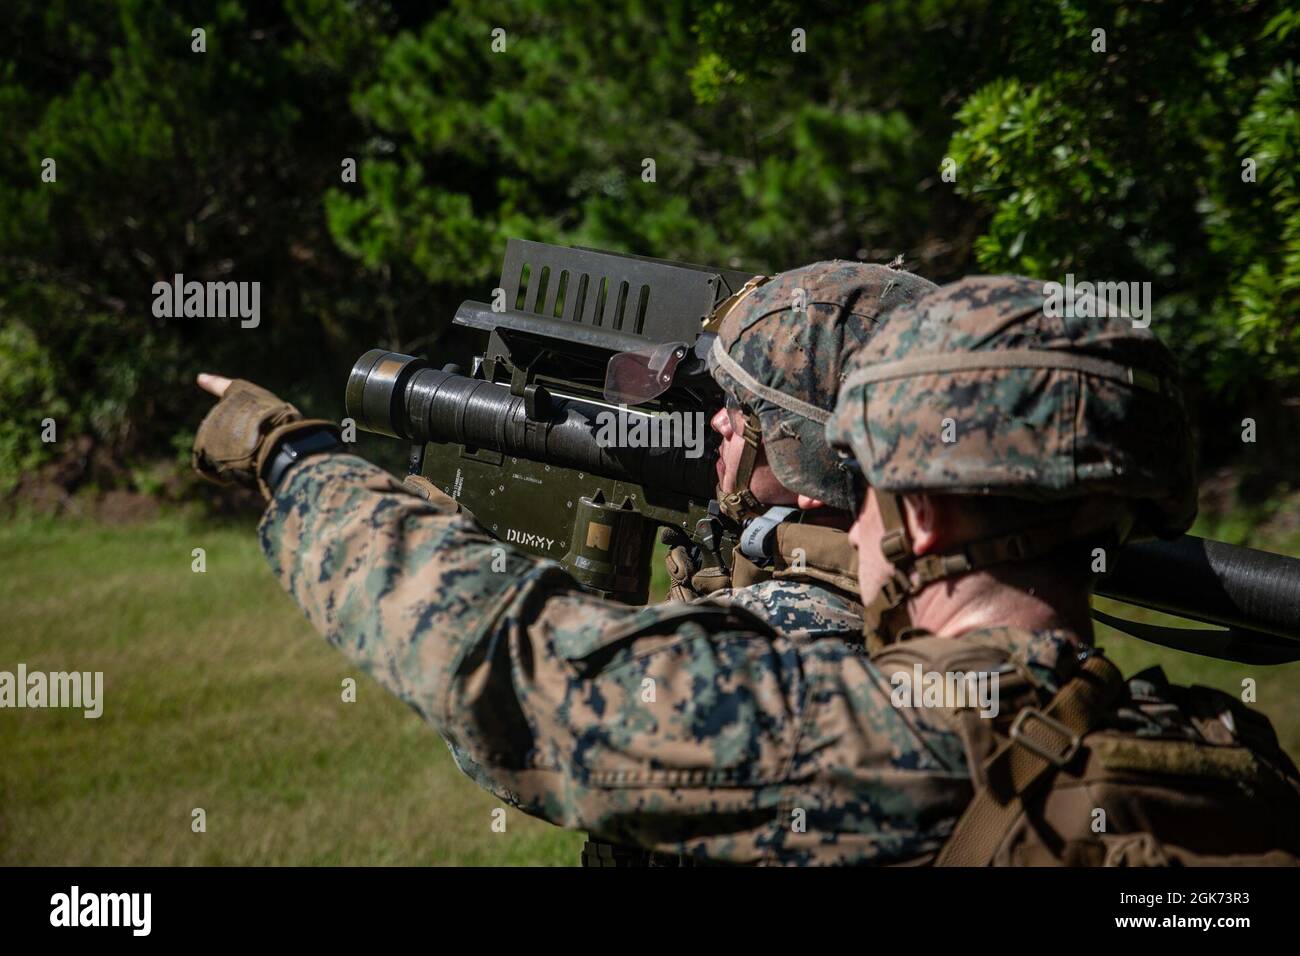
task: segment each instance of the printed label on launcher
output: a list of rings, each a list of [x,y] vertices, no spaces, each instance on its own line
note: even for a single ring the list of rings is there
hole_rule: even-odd
[[[518,543],[528,547],[540,548],[549,551],[554,544],[554,539],[531,533],[518,531],[514,529],[507,529],[506,541],[512,543]]]

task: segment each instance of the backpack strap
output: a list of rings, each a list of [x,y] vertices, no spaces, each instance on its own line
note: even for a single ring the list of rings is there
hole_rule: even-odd
[[[1044,711],[1030,706],[1020,710],[1010,728],[1010,735],[984,764],[988,785],[980,789],[956,823],[953,831],[934,862],[940,866],[988,866],[1022,812],[1025,798],[1055,772],[1069,764],[1080,748],[1082,737],[1098,726],[1125,683],[1117,666],[1095,651],[1085,660],[1075,675],[1060,688]]]

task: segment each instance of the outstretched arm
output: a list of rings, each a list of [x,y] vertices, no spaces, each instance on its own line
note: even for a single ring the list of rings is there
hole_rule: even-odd
[[[440,730],[465,772],[503,799],[551,821],[658,848],[680,849],[686,836],[724,840],[728,859],[758,859],[776,821],[781,784],[791,769],[803,689],[799,657],[793,645],[741,610],[707,605],[632,608],[584,594],[556,563],[530,557],[489,536],[449,500],[425,500],[380,469],[351,454],[317,454],[291,466],[275,489],[260,527],[262,548],[278,578],[322,635]],[[213,413],[200,429],[195,458],[211,458],[204,449],[230,446],[232,433],[258,445],[266,412],[256,402],[248,416]],[[248,470],[271,453],[261,446],[236,450],[244,471],[227,468],[223,474],[250,481]],[[275,397],[243,382],[241,404],[255,394],[274,404]],[[228,381],[205,376],[201,383],[215,393],[227,392]]]
[[[263,548],[277,576],[324,636],[440,730],[464,771],[507,802],[551,821],[662,849],[680,849],[684,833],[717,838],[711,829],[731,830],[731,854],[753,860],[762,855],[756,838],[776,825],[781,786],[792,764],[803,687],[797,650],[739,610],[705,606],[627,608],[581,593],[558,565],[525,555],[487,536],[471,520],[424,501],[379,469],[349,454],[313,458],[293,468],[268,508],[260,529]]]

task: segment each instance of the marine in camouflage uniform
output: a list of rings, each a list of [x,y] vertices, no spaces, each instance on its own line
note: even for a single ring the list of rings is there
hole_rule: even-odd
[[[740,607],[706,601],[633,609],[582,593],[558,565],[509,550],[503,571],[493,571],[493,551],[503,546],[467,518],[410,494],[398,480],[355,456],[336,454],[311,457],[290,470],[258,529],[273,572],[324,636],[442,733],[463,770],[504,802],[561,826],[586,830],[598,838],[713,863],[838,863],[903,861],[938,849],[970,792],[949,785],[965,776],[960,743],[938,728],[914,727],[890,704],[888,680],[871,663],[861,643],[840,638],[796,640]]]
[[[749,531],[730,568],[700,570],[686,539],[678,534],[667,558],[671,600],[688,600],[706,595],[711,604],[744,608],[796,643],[832,637],[860,642],[863,624],[856,572],[856,555],[845,532],[853,517],[852,488],[842,462],[826,443],[824,425],[833,409],[848,357],[871,337],[882,314],[935,288],[934,284],[896,267],[831,260],[792,270],[771,278],[757,277],[713,316],[708,327],[717,334],[709,358],[709,370],[726,395],[726,430],[715,417],[715,426],[742,451],[734,470],[722,469],[730,486],[718,490],[724,513]],[[591,841],[584,846],[583,859],[586,865],[680,865],[682,858]],[[809,511],[792,505],[800,494],[821,503]]]
[[[840,458],[826,443],[824,427],[834,407],[846,362],[874,333],[882,315],[936,288],[933,283],[898,268],[839,260],[818,263],[785,272],[752,288],[724,310],[709,359],[710,372],[725,393],[729,410],[738,410],[745,436],[755,449],[747,468],[743,460],[730,493],[722,496],[723,510],[740,524],[762,518],[773,502],[758,500],[750,486],[753,469],[765,463],[783,489],[824,503],[814,514],[793,512],[789,517],[808,519],[800,524],[773,528],[770,558],[760,566],[741,555],[728,581],[701,579],[684,548],[674,548],[668,561],[678,599],[707,595],[711,601],[747,609],[787,635],[798,639],[838,636],[857,641],[862,633],[862,607],[857,593],[856,558],[844,532],[852,520],[851,485]]]
[[[1058,688],[1076,687],[1086,635],[1000,628],[949,639],[925,638],[884,643],[874,656],[862,644],[835,636],[797,640],[742,607],[706,601],[634,610],[583,593],[557,565],[506,548],[506,567],[493,571],[494,551],[503,547],[445,502],[422,500],[381,470],[350,454],[319,454],[293,465],[278,484],[259,531],[274,573],[325,637],[431,723],[445,737],[463,770],[507,803],[560,825],[704,862],[764,864],[922,863],[939,855],[975,795],[993,790],[984,752],[1000,753],[1006,728],[952,709],[900,709],[891,702],[892,676],[900,654],[941,641],[1000,671],[1008,699],[1026,696],[1048,709]],[[970,375],[949,413],[979,419],[988,449],[1000,449],[999,429],[1064,428],[1072,434],[1037,466],[1034,448],[1004,458],[1010,471],[1032,481],[1066,467],[1106,482],[1106,460],[1113,458],[1112,478],[1170,439],[1169,416],[1144,418],[1133,401],[1104,406],[1108,394],[1086,370],[1018,371],[1032,379],[1018,383],[999,373],[990,392]],[[1200,697],[1198,711],[1155,676],[1129,686],[1119,704],[1107,707],[1112,736],[1123,744],[1140,733],[1238,751],[1242,738],[1260,738],[1255,722],[1222,720],[1214,706],[1245,711],[1229,700]],[[195,464],[209,476],[258,477],[268,456],[258,437],[286,429],[284,410],[223,413],[224,399],[198,430]],[[975,295],[984,334],[968,340],[972,354],[1007,336],[1023,343],[1064,342],[1073,334],[1033,316],[1025,298],[968,287],[934,293],[918,303],[913,318],[924,323],[935,308],[962,316],[962,297]],[[850,445],[874,479],[873,442],[886,446],[882,465],[903,460],[887,452],[915,436],[900,417],[875,428],[880,404],[860,407],[852,389],[879,386],[853,381],[828,436]],[[1091,431],[1113,413],[1129,412],[1163,429],[1115,449]],[[1164,851],[1130,842],[1101,848],[1111,862]],[[1259,767],[1274,767],[1286,758],[1257,740],[1247,750]],[[1115,323],[1095,320],[1089,346],[1103,353]],[[907,356],[893,337],[874,351],[877,360]],[[1191,475],[1175,463],[1152,458],[1151,467]],[[1072,448],[1097,451],[1096,460],[1071,460]],[[1102,862],[1095,853],[1076,855],[1074,862]]]
[[[853,362],[826,437],[856,461],[865,500],[860,523],[877,518],[880,578],[866,609],[868,645],[874,665],[904,677],[913,666],[938,674],[996,671],[1001,677],[1001,712],[990,720],[976,717],[969,706],[929,710],[961,745],[974,794],[936,860],[947,865],[1066,863],[1124,865],[1296,863],[1300,852],[1300,779],[1266,719],[1220,691],[1172,686],[1157,667],[1126,682],[1093,643],[1086,602],[1094,561],[1137,536],[1175,537],[1188,529],[1197,510],[1192,440],[1173,358],[1154,336],[1094,297],[1064,316],[1045,309],[1045,284],[1016,276],[964,279],[893,313]],[[945,589],[990,569],[989,607],[1014,607],[1022,625],[1037,617],[1061,627],[995,627],[947,623],[950,609],[918,602],[930,588]],[[971,516],[994,507],[997,519],[965,527],[948,512],[955,540],[914,546],[915,522],[906,515],[926,496],[935,516],[955,506]],[[1032,579],[1050,589],[1034,608]],[[940,623],[942,637],[930,634],[918,614]],[[865,566],[861,586],[867,594],[873,568]],[[1043,664],[1052,674],[1038,687]]]

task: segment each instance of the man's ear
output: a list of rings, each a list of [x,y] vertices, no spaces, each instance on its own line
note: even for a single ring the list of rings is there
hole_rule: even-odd
[[[942,551],[951,541],[952,534],[951,521],[952,515],[942,499],[923,493],[902,495],[903,510],[914,555],[918,556]]]
[[[825,506],[821,500],[798,494],[796,502],[797,506],[800,510],[815,510]]]

